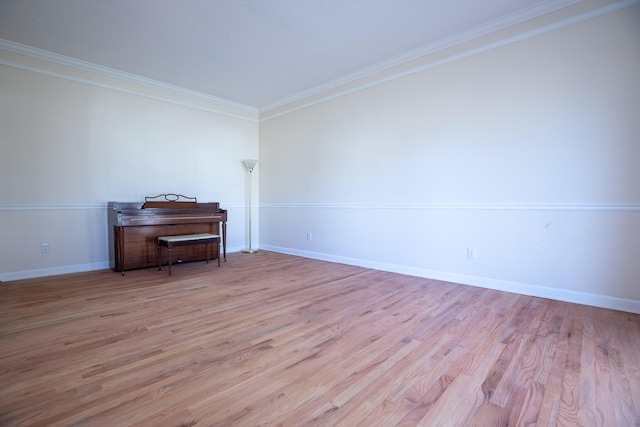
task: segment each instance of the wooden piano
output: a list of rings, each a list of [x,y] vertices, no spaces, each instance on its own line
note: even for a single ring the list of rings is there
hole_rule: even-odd
[[[227,211],[220,208],[219,203],[198,203],[196,198],[175,194],[162,194],[154,197],[145,197],[145,204],[133,203],[110,202],[108,214],[110,265],[114,270],[122,273],[126,270],[158,266],[157,253],[157,236],[164,236],[207,233],[221,235],[223,258],[226,262],[226,231]],[[176,248],[173,253],[173,259],[184,262],[206,259],[206,248],[201,245]]]

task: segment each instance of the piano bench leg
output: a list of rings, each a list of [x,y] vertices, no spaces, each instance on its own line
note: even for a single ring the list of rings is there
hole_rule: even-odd
[[[220,267],[220,242],[219,237],[211,238],[207,235],[207,239],[186,239],[182,240],[178,239],[174,239],[176,246],[185,246],[205,244],[206,258],[207,265],[209,263],[211,252],[210,244],[215,244],[215,251],[217,259],[218,267]],[[172,261],[171,259],[172,249],[174,242],[158,239],[157,254],[159,271],[162,271],[161,266],[161,249],[163,246],[167,248],[167,259],[169,274],[170,276],[172,274],[171,267]]]
[[[171,274],[171,252],[172,248],[171,247],[171,243],[170,243],[166,246],[167,248],[167,258],[169,273],[170,276]],[[157,249],[158,266],[158,270],[162,272],[161,265],[161,247],[162,247],[159,243]]]

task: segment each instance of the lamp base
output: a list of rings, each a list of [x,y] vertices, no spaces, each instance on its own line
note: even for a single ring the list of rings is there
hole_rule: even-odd
[[[253,249],[246,249],[241,251],[244,253],[255,253],[259,250]]]

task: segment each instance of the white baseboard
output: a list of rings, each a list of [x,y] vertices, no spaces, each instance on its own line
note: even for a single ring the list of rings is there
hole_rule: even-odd
[[[54,267],[41,269],[27,270],[0,274],[0,281],[4,282],[34,278],[66,274],[106,269],[110,269],[109,261],[102,262]]]
[[[266,245],[261,245],[261,249],[265,250],[332,262],[340,263],[391,272],[485,288],[549,299],[611,309],[640,314],[640,301],[626,299],[608,296],[540,286],[517,282],[439,271],[371,261],[366,260],[292,249]]]
[[[260,249],[264,250],[356,266],[438,280],[526,295],[605,308],[640,314],[640,301],[626,299],[608,296],[540,286],[517,282],[426,269],[393,264],[383,263],[360,259],[292,249],[261,244]],[[22,271],[0,274],[0,282],[2,282],[106,269],[110,268],[109,261]],[[241,247],[228,248],[228,253],[241,252]]]
[[[105,269],[111,268],[109,261],[102,261],[93,263],[74,265],[70,265],[39,269],[28,270],[6,273],[0,273],[0,282],[4,282],[27,279],[67,274],[90,271]],[[244,248],[240,246],[227,248],[227,253],[239,252]]]

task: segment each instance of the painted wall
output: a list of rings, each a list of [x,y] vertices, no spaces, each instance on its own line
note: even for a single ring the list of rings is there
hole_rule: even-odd
[[[231,251],[246,248],[247,173],[241,159],[258,157],[258,113],[174,92],[85,71],[0,49],[0,234],[6,244],[0,245],[0,281],[108,267],[107,202],[112,201],[143,202],[145,197],[168,192],[194,196],[204,202],[218,202],[229,211],[228,232],[228,247]],[[49,253],[41,253],[41,243],[49,243]],[[260,186],[256,183],[254,195],[257,201]]]
[[[640,6],[636,5],[517,40],[466,55],[455,52],[458,60],[446,61],[441,54],[435,65],[395,79],[385,76],[382,84],[348,88],[343,93],[264,115],[260,125],[260,245],[266,249],[505,290],[640,312],[640,106]],[[468,259],[468,248],[474,249],[476,259]]]
[[[203,201],[218,201],[229,210],[229,246],[232,251],[246,247],[247,175],[242,158],[260,158],[254,177],[254,197],[261,200],[254,223],[254,246],[278,251],[452,281],[640,312],[639,262],[640,198],[640,83],[640,8],[636,3],[630,7],[524,38],[499,41],[519,33],[515,28],[434,54],[422,63],[411,63],[261,114],[238,106],[86,71],[0,49],[0,235],[6,243],[0,247],[0,281],[108,267],[106,204],[110,200],[141,202],[145,195],[173,192],[196,196]],[[39,252],[43,242],[49,243],[50,253]],[[468,248],[474,249],[475,259],[468,259]]]

